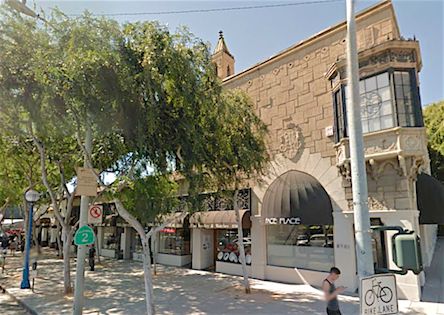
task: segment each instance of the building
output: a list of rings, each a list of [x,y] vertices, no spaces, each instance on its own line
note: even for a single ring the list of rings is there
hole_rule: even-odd
[[[273,159],[264,184],[246,189],[241,201],[244,205],[244,231],[250,275],[255,278],[293,283],[307,283],[319,286],[331,266],[336,265],[343,271],[341,281],[353,293],[358,287],[354,237],[350,164],[345,105],[346,93],[345,45],[346,23],[341,22],[239,73],[234,73],[234,56],[230,53],[221,32],[213,57],[217,71],[226,89],[242,89],[251,96],[256,112],[269,127],[268,146]],[[369,196],[368,201],[372,225],[400,226],[417,232],[421,238],[423,262],[425,266],[430,264],[436,240],[437,224],[444,224],[444,211],[437,206],[444,201],[444,188],[430,174],[426,135],[423,125],[418,76],[422,63],[419,42],[414,39],[404,39],[401,35],[391,1],[383,1],[357,14],[359,62],[361,102]],[[199,269],[213,268],[217,271],[235,274],[241,274],[241,267],[236,256],[237,226],[231,212],[222,201],[212,200],[219,211],[193,214],[190,218],[192,250],[192,268]],[[377,233],[373,232],[373,253],[376,269],[398,269],[392,261],[391,232]],[[424,272],[418,275],[410,273],[397,277],[400,297],[419,301],[425,279]]]

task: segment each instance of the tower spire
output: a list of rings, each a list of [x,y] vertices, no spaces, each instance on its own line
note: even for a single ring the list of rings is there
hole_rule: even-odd
[[[234,63],[235,61],[233,55],[229,51],[224,38],[222,29],[219,33],[219,38],[215,48],[212,56],[212,60],[216,67],[216,72],[219,77],[223,79],[234,74]]]

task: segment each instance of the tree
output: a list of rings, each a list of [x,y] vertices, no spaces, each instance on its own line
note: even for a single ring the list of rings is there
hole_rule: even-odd
[[[426,106],[423,112],[424,116],[424,121],[426,128],[428,139],[428,148],[431,161],[431,167],[432,175],[436,178],[442,182],[444,182],[444,123],[443,125],[444,117],[444,100],[436,103],[432,104]]]
[[[112,165],[113,153],[119,146],[112,133],[107,132],[109,124],[105,120],[112,118],[103,110],[113,108],[119,93],[112,84],[118,81],[114,71],[119,61],[111,57],[118,55],[115,37],[118,27],[116,22],[94,19],[87,15],[80,19],[69,19],[56,11],[50,20],[52,23],[41,25],[36,20],[25,18],[7,9],[2,11],[2,18],[0,22],[0,99],[2,103],[0,117],[4,134],[14,137],[21,143],[29,142],[33,144],[39,160],[41,180],[49,195],[51,205],[58,221],[62,228],[64,261],[64,283],[65,293],[71,292],[69,251],[76,222],[71,222],[71,213],[75,192],[69,192],[66,184],[74,179],[76,167],[80,165],[83,155],[84,139],[80,134],[88,132],[98,134],[91,145],[95,153],[87,158],[99,168],[103,169]],[[65,198],[65,209],[61,208]]]
[[[0,112],[0,116],[7,127],[32,140],[39,153],[42,181],[48,191],[55,214],[65,233],[65,243],[70,243],[68,237],[73,230],[61,213],[59,197],[64,195],[71,199],[74,194],[66,189],[66,183],[73,178],[82,158],[86,167],[97,169],[96,177],[103,187],[112,191],[113,200],[120,215],[132,225],[141,237],[144,254],[144,274],[148,314],[154,314],[151,268],[149,258],[149,240],[155,229],[146,233],[140,220],[173,210],[175,185],[172,181],[178,175],[189,183],[189,193],[191,197],[208,188],[218,190],[237,189],[254,174],[259,173],[265,162],[264,126],[254,114],[252,107],[245,94],[238,92],[223,93],[219,79],[215,76],[208,46],[184,29],[172,34],[165,26],[153,22],[131,23],[122,28],[114,21],[86,14],[73,20],[56,11],[47,24],[42,25],[34,21],[7,12],[0,25],[0,99],[5,105]],[[111,169],[119,177],[111,187],[101,183],[100,172]],[[142,205],[134,201],[145,200]]]

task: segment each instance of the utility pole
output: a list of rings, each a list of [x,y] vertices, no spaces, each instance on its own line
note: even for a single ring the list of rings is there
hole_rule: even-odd
[[[370,222],[370,218],[368,206],[368,193],[363,141],[362,124],[360,110],[359,73],[358,57],[356,39],[356,29],[354,7],[355,0],[347,0],[346,4],[347,8],[347,78],[348,82],[347,89],[348,100],[346,105],[347,109],[349,137],[353,202],[357,265],[358,277],[360,278],[374,274],[373,258],[372,251]]]
[[[76,274],[74,292],[73,315],[81,315],[83,311],[84,301],[84,271],[86,251],[87,248],[86,245],[78,245],[77,254]],[[91,156],[92,146],[92,132],[91,127],[87,124],[85,138],[85,148],[86,152],[84,156],[84,167],[92,168],[89,162],[89,158],[87,155]],[[79,225],[79,229],[82,227],[87,225],[89,201],[89,197],[82,195],[81,198],[80,212]]]

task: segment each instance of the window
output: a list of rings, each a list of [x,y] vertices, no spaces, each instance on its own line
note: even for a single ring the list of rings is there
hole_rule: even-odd
[[[231,74],[230,68],[231,67],[227,66],[227,76],[228,78]]]
[[[343,91],[345,91],[341,88],[334,93],[334,100],[335,122],[335,134],[336,142],[337,142],[342,138],[348,137],[347,136],[347,130],[346,113],[345,102],[343,102]]]
[[[320,271],[328,271],[334,264],[334,255],[333,226],[331,225],[272,225],[267,225],[267,257],[268,265],[284,267],[308,269]]]
[[[367,133],[392,128],[396,126],[407,127],[412,127],[423,126],[421,108],[414,70],[391,70],[367,78],[361,79],[359,83],[361,116],[363,132]],[[335,126],[336,136],[336,142],[347,136],[346,126],[347,122],[346,112],[347,88],[344,86],[339,90],[334,93]]]
[[[217,259],[218,261],[234,263],[240,263],[239,256],[240,255],[238,243],[239,243],[238,233],[238,229],[226,229],[222,230],[217,230]],[[251,233],[249,229],[243,229],[243,242],[245,251],[246,259],[246,264],[251,264]]]
[[[169,254],[176,255],[190,255],[190,230],[182,228],[178,229],[174,228],[165,228],[160,231],[159,236],[159,253]]]

